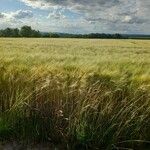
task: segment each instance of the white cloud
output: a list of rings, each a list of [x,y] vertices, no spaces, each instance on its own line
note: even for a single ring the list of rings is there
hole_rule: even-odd
[[[89,22],[104,23],[108,22],[121,23],[127,23],[132,24],[136,23],[138,24],[142,24],[148,20],[149,20],[148,14],[148,10],[150,10],[150,1],[148,0],[100,0],[20,0],[22,1],[29,6],[33,7],[34,8],[46,9],[55,8],[62,8],[71,10],[77,12],[82,13],[85,17],[86,20],[89,20]],[[56,13],[57,14],[52,14],[48,17],[52,16],[55,18],[59,18],[60,14]],[[144,16],[144,19],[140,19],[143,18]],[[124,14],[127,13],[129,14]]]
[[[132,19],[132,17],[127,15],[127,16],[124,17],[123,22],[126,22],[127,23],[131,21]]]
[[[33,15],[32,11],[27,10],[23,11],[24,10],[20,10],[18,11],[17,11],[13,13],[11,13],[12,17],[16,19],[21,19],[28,18],[32,18],[33,16]]]
[[[33,19],[33,15],[32,11],[26,10],[17,10],[19,11],[11,12],[0,13],[0,26],[1,28],[12,27],[20,27],[20,25],[22,25],[26,24],[31,23],[30,19]]]
[[[49,13],[50,14],[46,17],[49,19],[53,19],[58,20],[65,19],[66,17],[61,10],[54,10],[53,12]]]
[[[46,3],[39,0],[19,0],[23,2],[28,6],[30,6],[34,8],[47,9],[51,6],[50,5]]]
[[[0,13],[0,19],[4,18],[4,14],[2,13]]]
[[[33,16],[33,15],[32,11],[26,10],[19,10],[14,12],[0,13],[0,18],[1,18],[8,21],[9,19],[11,21],[24,19],[28,18],[32,18]]]
[[[145,33],[150,32],[149,24],[150,24],[149,14],[150,10],[150,0],[19,0],[28,6],[39,9],[49,11],[49,15],[45,16],[45,21],[42,16],[37,19],[40,27],[42,30],[45,29],[54,30],[58,31],[59,29],[71,31],[76,31],[80,30],[88,32],[137,32],[141,32]],[[0,19],[7,18],[7,20],[19,20],[21,21],[27,19],[29,24],[29,18],[32,18],[33,14],[28,11],[26,12],[19,11],[8,14],[0,13]],[[74,13],[79,15],[79,17],[71,18],[70,16]],[[71,12],[69,17],[68,15],[62,11],[67,10]]]

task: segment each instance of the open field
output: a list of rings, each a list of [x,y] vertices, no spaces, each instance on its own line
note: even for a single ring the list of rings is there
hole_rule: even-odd
[[[55,145],[62,145],[63,149],[104,149],[108,150],[113,149],[129,148],[134,149],[148,149],[150,138],[150,40],[120,40],[74,39],[23,39],[0,38],[0,140],[10,140],[32,142],[30,141],[42,142],[49,142]]]

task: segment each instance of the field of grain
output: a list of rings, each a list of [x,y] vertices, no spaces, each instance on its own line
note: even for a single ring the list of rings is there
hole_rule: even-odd
[[[32,39],[20,38],[16,39],[6,38],[1,38],[0,41],[0,140],[16,140],[29,142],[33,141],[42,142],[49,142],[55,145],[62,145],[63,149],[75,149],[79,150],[90,149],[104,149],[108,150],[113,149],[129,148],[134,149],[148,149],[150,138],[150,40],[109,40],[87,39]]]

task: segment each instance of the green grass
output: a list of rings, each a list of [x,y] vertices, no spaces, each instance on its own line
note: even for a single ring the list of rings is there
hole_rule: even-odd
[[[120,148],[146,149],[150,144],[150,115],[150,40],[98,40],[76,39],[7,39],[1,38],[0,41],[0,140],[9,140],[11,139],[31,142],[32,141],[48,141],[56,144],[61,144],[67,147],[64,149],[122,149]]]

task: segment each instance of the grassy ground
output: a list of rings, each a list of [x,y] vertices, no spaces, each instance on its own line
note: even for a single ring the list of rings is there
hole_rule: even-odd
[[[0,140],[18,140],[28,142],[34,141],[39,142],[50,142],[56,145],[61,145],[67,149],[119,149],[123,148],[146,149],[150,144],[150,66],[150,40],[102,40],[68,39],[5,39],[1,38],[0,41]]]

